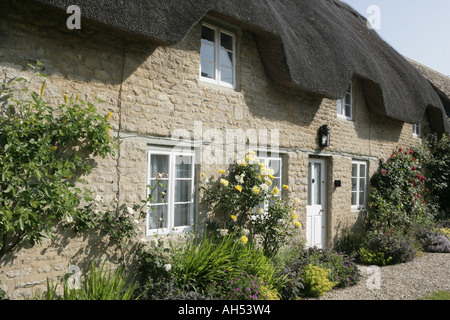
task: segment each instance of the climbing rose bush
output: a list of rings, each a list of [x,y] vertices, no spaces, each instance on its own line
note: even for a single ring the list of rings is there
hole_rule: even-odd
[[[414,150],[404,150],[400,148],[392,154],[389,159],[381,159],[378,172],[373,175],[371,182],[371,192],[369,196],[369,228],[376,230],[384,230],[406,228],[414,222],[418,223],[422,223],[431,219],[430,212],[427,207],[427,199],[429,191],[425,184],[427,178],[422,174],[415,158]]]
[[[209,229],[221,236],[235,234],[238,240],[244,243],[248,242],[261,244],[266,254],[270,255],[274,254],[294,235],[295,231],[302,227],[295,207],[296,201],[291,202],[281,195],[280,187],[272,185],[274,178],[272,169],[268,168],[255,156],[255,152],[249,151],[243,159],[237,161],[227,170],[222,169],[218,171],[219,176],[216,182],[201,188],[204,190],[203,201],[213,213],[208,223]],[[288,185],[283,185],[282,189],[289,189]]]

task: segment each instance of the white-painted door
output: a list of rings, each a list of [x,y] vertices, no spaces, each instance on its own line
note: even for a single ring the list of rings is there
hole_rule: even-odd
[[[326,164],[325,160],[319,159],[310,159],[308,166],[308,189],[307,194],[308,198],[307,203],[307,215],[306,228],[307,246],[312,247],[323,248],[326,243]]]

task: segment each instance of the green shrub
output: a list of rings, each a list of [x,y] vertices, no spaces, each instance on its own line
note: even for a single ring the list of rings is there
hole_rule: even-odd
[[[450,136],[446,134],[439,135],[431,135],[423,139],[422,146],[416,149],[417,157],[423,165],[424,169],[427,173],[428,178],[424,186],[430,190],[430,200],[438,206],[439,210],[439,219],[450,219],[450,197],[448,196],[450,193]]]
[[[343,252],[352,257],[357,257],[359,253],[361,247],[365,240],[365,234],[357,232],[353,232],[348,228],[343,228],[343,229],[340,235],[336,240],[334,244],[333,249],[338,252]]]
[[[429,191],[425,186],[427,179],[419,170],[419,166],[416,163],[415,155],[413,150],[405,151],[401,148],[391,154],[393,155],[389,159],[380,160],[379,170],[371,177],[371,191],[369,195],[369,205],[367,226],[368,230],[379,230],[383,231],[392,230],[406,230],[414,223],[427,223],[433,219],[434,210],[431,210],[427,204],[427,200],[430,196]]]
[[[202,201],[214,215],[207,223],[209,230],[221,235],[233,234],[239,239],[244,236],[250,243],[260,243],[266,256],[273,256],[282,246],[286,245],[301,225],[295,212],[295,203],[291,203],[285,198],[281,196],[282,191],[279,187],[274,185],[274,170],[268,168],[255,156],[255,152],[249,151],[245,158],[230,165],[228,170],[219,170],[219,176],[216,183],[201,187],[204,191]],[[281,188],[288,189],[287,184]]]
[[[267,286],[268,283],[254,275],[242,271],[235,273],[229,273],[225,280],[219,283],[212,283],[207,286],[207,291],[213,290],[214,294],[221,300],[261,300],[269,298],[261,291],[262,286]],[[267,292],[269,287],[265,287]]]
[[[308,264],[304,268],[302,276],[304,284],[304,293],[306,296],[317,297],[321,296],[332,289],[335,285],[335,283],[329,280],[329,276],[330,270],[322,268],[312,264]]]
[[[360,251],[360,258],[361,262],[365,263],[383,265],[403,263],[413,260],[417,252],[411,241],[407,239],[402,235],[391,232],[378,232],[374,231],[368,233],[367,239]]]
[[[386,266],[385,265],[391,264],[392,258],[393,257],[387,256],[386,256],[385,252],[383,252],[379,250],[375,251],[365,248],[361,248],[360,251],[360,261],[365,264],[370,265]]]

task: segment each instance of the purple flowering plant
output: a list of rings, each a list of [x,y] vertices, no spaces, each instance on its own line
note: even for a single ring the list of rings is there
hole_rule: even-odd
[[[252,274],[249,274],[244,271],[233,273],[228,273],[226,269],[223,271],[229,274],[224,280],[219,283],[212,283],[208,285],[207,292],[215,292],[219,300],[261,300],[267,298],[263,292],[262,294],[262,286],[267,285],[267,283],[257,276]]]

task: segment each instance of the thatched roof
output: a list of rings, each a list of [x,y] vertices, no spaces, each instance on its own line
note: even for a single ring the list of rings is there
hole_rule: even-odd
[[[254,33],[262,59],[268,74],[273,80],[287,86],[292,86],[320,96],[336,99],[342,97],[352,77],[359,77],[362,81],[368,104],[372,111],[404,122],[413,123],[421,121],[425,113],[432,110],[433,117],[438,117],[434,123],[435,130],[450,132],[450,128],[440,98],[427,79],[404,58],[379,37],[375,31],[367,28],[366,19],[347,5],[337,0],[157,0],[36,0],[65,10],[71,5],[79,5],[83,16],[117,29],[147,37],[167,46],[180,42],[194,25],[207,14],[217,16]]]

